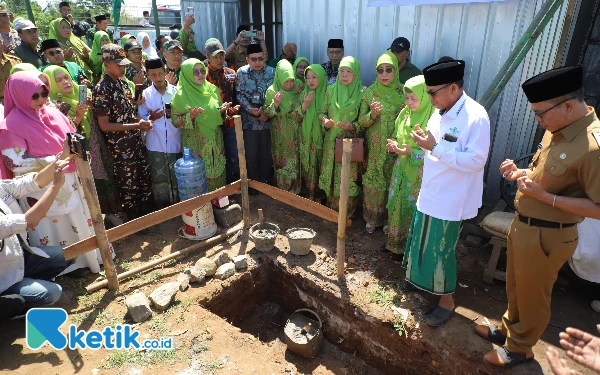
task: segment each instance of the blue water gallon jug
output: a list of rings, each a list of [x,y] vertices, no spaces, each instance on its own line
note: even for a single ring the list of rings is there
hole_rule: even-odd
[[[182,201],[199,196],[208,192],[208,188],[205,168],[205,164],[201,158],[192,155],[189,148],[185,147],[183,157],[178,160],[177,161],[174,166],[178,185],[179,196]]]

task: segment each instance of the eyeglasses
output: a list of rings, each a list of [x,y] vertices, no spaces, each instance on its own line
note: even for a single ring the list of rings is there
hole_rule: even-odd
[[[343,54],[343,50],[328,50],[328,54],[337,55],[341,55]]]
[[[559,106],[567,101],[574,99],[576,99],[576,97],[571,97],[569,98],[564,100],[549,108],[548,109],[541,112],[539,112],[533,111],[536,117],[538,117],[541,119],[543,118],[544,114],[545,114],[551,110]]]
[[[206,70],[202,69],[200,70],[193,70],[193,75],[196,76],[204,76],[206,74]]]
[[[48,55],[54,57],[56,55],[61,55],[63,53],[62,49],[58,49],[54,50],[47,50]]]
[[[41,94],[37,93],[34,93],[31,98],[33,99],[31,100],[37,100],[41,97],[40,96],[43,98],[47,98],[49,95],[49,91],[46,89],[44,89]]]
[[[265,59],[264,55],[263,57],[249,57],[250,60],[254,63],[259,62],[263,62]]]
[[[378,74],[383,74],[384,72],[390,74],[394,72],[394,68],[392,67],[389,67],[385,68],[385,71],[384,68],[377,68],[376,70]]]
[[[436,90],[431,91],[427,90],[426,92],[429,96],[434,97],[437,93],[438,92],[452,85],[452,83],[450,83]]]

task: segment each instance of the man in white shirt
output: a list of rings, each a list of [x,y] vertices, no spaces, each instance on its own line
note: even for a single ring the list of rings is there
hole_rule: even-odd
[[[437,110],[428,121],[426,133],[417,125],[411,136],[418,146],[425,150],[422,185],[417,202],[417,210],[413,220],[404,260],[407,265],[406,279],[415,287],[441,296],[438,306],[425,316],[425,321],[432,326],[442,326],[453,314],[455,307],[452,295],[455,291],[457,268],[455,254],[455,246],[458,240],[462,220],[474,218],[482,204],[484,166],[487,160],[490,142],[490,125],[486,110],[463,91],[464,61],[456,60],[431,65],[423,70],[428,94]]]
[[[150,26],[150,15],[149,11],[143,11],[143,18],[139,23],[140,26]],[[140,42],[141,44],[141,41]]]
[[[65,180],[63,169],[68,166],[69,159],[51,163],[37,174],[28,174],[12,180],[0,180],[0,320],[12,317],[19,314],[26,308],[46,306],[55,303],[60,297],[62,290],[59,285],[49,281],[66,269],[73,262],[65,260],[60,246],[51,246],[36,248],[29,247],[26,238],[27,229],[37,226],[39,222],[46,214],[56,197]],[[16,200],[30,193],[42,190],[47,184],[49,186],[43,196],[30,210],[23,214]]]
[[[147,74],[153,84],[142,92],[146,102],[138,107],[139,116],[144,119],[153,121],[153,128],[146,133],[146,145],[152,177],[152,189],[154,198],[159,207],[165,207],[179,202],[178,188],[173,164],[181,157],[181,130],[173,126],[171,118],[171,110],[170,105],[173,97],[177,91],[177,87],[166,81],[166,71],[161,59],[154,59],[144,62]]]

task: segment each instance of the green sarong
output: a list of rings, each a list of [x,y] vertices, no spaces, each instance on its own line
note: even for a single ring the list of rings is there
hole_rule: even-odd
[[[166,207],[179,202],[178,187],[174,169],[174,165],[181,156],[181,154],[156,152],[147,150],[149,164],[151,168],[152,182],[152,190],[155,202],[161,207]]]
[[[445,295],[454,293],[456,287],[457,267],[455,253],[455,248],[460,233],[461,221],[451,221],[441,220],[422,213],[416,209],[412,222],[407,241],[407,250],[405,254],[403,263],[407,266],[406,279],[418,288],[437,295]]]

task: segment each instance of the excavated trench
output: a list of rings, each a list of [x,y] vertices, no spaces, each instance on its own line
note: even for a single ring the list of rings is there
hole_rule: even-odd
[[[361,358],[368,364],[386,374],[403,375],[453,374],[457,375],[478,374],[478,365],[463,352],[454,352],[446,346],[439,346],[426,340],[408,338],[398,335],[392,324],[366,314],[347,300],[321,288],[314,282],[304,277],[298,272],[290,273],[281,265],[270,260],[259,259],[263,262],[257,267],[245,273],[233,281],[219,293],[208,299],[200,301],[201,305],[234,325],[264,341],[274,337],[280,332],[282,338],[285,321],[296,309],[308,308],[318,313],[324,323],[325,338],[337,348]],[[272,324],[264,324],[271,329],[256,328],[256,320],[261,318],[260,314],[267,315],[262,317],[265,322],[278,320]],[[273,315],[267,312],[277,310]]]

